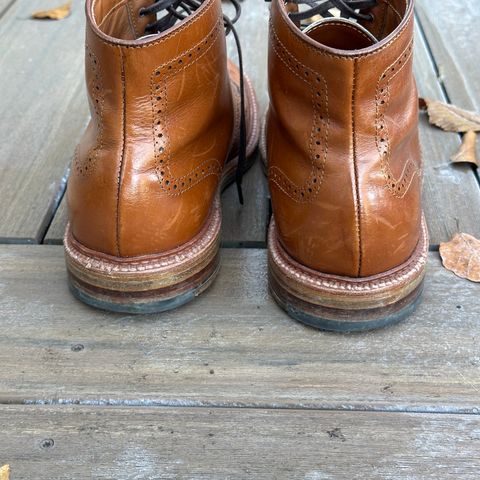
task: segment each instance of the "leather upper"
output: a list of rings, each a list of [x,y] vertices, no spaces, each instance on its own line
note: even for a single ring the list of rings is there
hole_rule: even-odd
[[[200,230],[207,218],[232,141],[234,109],[226,52],[225,37],[220,0],[208,0],[189,18],[162,34],[141,38],[146,24],[153,19],[138,16],[139,8],[151,3],[142,1],[87,0],[86,61],[87,90],[92,118],[76,151],[68,186],[68,202],[71,228],[74,236],[80,243],[93,250],[120,257],[127,257],[159,253],[173,249],[191,240]]]
[[[269,51],[269,89],[271,101],[267,121],[267,144],[270,188],[274,215],[280,241],[290,255],[304,265],[321,272],[352,277],[363,277],[378,274],[402,264],[413,252],[420,236],[421,214],[421,159],[418,135],[418,103],[416,86],[412,71],[413,37],[413,4],[404,0],[380,0],[374,11],[374,24],[363,25],[381,41],[374,44],[357,29],[338,22],[328,26],[328,30],[304,34],[288,17],[288,9],[293,7],[280,0],[272,0]],[[359,45],[360,49],[350,49],[349,38],[352,45]]]

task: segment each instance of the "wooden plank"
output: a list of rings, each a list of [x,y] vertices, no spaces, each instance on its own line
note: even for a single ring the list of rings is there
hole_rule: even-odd
[[[8,8],[12,5],[15,0],[0,0],[0,18],[1,18]]]
[[[238,197],[235,185],[231,185],[225,192],[222,198],[223,208],[223,220],[222,237],[225,246],[264,246],[265,242],[268,212],[268,191],[266,179],[259,164],[259,156],[257,152],[256,163],[244,177],[243,188],[245,200],[245,205],[241,206],[238,201]],[[236,26],[241,39],[246,73],[252,81],[257,92],[261,119],[266,109],[268,100],[266,80],[266,50],[258,47],[258,45],[266,45],[267,40],[268,14],[267,5],[259,9],[255,0],[248,0],[242,3],[242,15]],[[45,243],[56,244],[61,243],[67,220],[65,201],[63,201],[45,237]],[[227,39],[229,56],[233,59],[237,59],[237,50],[231,34]],[[233,11],[232,5],[226,2],[225,7],[226,13],[232,15]]]
[[[63,243],[63,239],[66,227],[68,220],[68,215],[66,197],[64,196],[61,201],[59,206],[55,214],[51,224],[48,229],[45,237],[43,241],[47,244],[58,245]]]
[[[193,406],[197,405],[313,408],[476,413],[480,410],[479,340],[480,324],[479,285],[459,279],[441,267],[437,252],[431,254],[424,301],[414,316],[404,323],[382,331],[351,335],[322,333],[294,322],[272,301],[267,291],[266,250],[244,249],[225,249],[219,278],[209,291],[187,306],[165,314],[142,316],[112,314],[92,309],[75,300],[68,292],[62,246],[0,246],[0,403],[64,403]]]
[[[3,426],[0,447],[2,461],[10,464],[12,480],[44,480],[82,478],[105,479],[196,479],[213,480],[254,478],[259,479],[325,480],[332,479],[448,479],[477,480],[480,466],[480,418],[468,415],[437,415],[389,413],[297,411],[280,410],[161,408],[108,408],[1,406],[0,422]]]
[[[426,114],[421,112],[420,121],[420,132],[425,170],[424,179],[424,207],[430,234],[430,243],[435,246],[452,238],[456,232],[466,232],[480,238],[480,189],[472,169],[467,165],[451,165],[450,160],[451,154],[459,149],[460,139],[457,134],[444,132],[430,125]],[[417,27],[416,33],[415,58],[415,70],[420,96],[446,101],[441,86],[436,77],[434,67],[422,34]],[[469,207],[465,208],[467,202]]]
[[[463,108],[480,111],[480,85],[478,81],[480,77],[480,63],[478,59],[480,36],[480,31],[478,27],[480,20],[480,13],[478,0],[444,0],[440,2],[433,0],[416,0],[416,9],[437,67],[440,80],[444,85],[450,101]]]
[[[87,116],[87,106],[84,99],[83,74],[83,47],[84,25],[82,5],[75,3],[71,16],[59,22],[30,20],[29,16],[32,11],[46,7],[45,0],[18,0],[7,10],[0,23],[0,72],[0,89],[2,93],[0,101],[0,203],[5,207],[0,210],[0,242],[39,242],[55,210],[65,182],[64,176],[75,145],[85,125]],[[29,34],[20,34],[27,28]]]
[[[245,198],[243,207],[239,202],[236,185],[232,185],[226,190],[222,196],[222,245],[232,247],[255,247],[257,248],[266,246],[266,237],[269,211],[268,188],[266,178],[262,170],[260,156],[257,150],[255,154],[256,160],[254,165],[249,172],[245,174],[243,182],[243,190]]]
[[[417,0],[416,8],[418,16],[421,21],[423,31],[426,36],[428,45],[433,56],[439,79],[446,94],[445,100],[468,110],[480,111],[480,86],[478,80],[480,76],[480,66],[478,60],[478,45],[480,41],[480,33],[478,26],[480,19],[480,13],[477,0],[466,0],[459,2],[452,0],[437,2],[430,0]],[[474,169],[477,179],[480,184],[480,173]],[[477,146],[477,155],[480,159],[480,142]],[[477,208],[477,219],[479,215]],[[434,15],[430,14],[434,11]]]

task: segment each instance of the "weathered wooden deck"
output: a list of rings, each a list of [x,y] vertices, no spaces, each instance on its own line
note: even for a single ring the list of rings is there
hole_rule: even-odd
[[[0,0],[0,269],[0,465],[11,465],[11,480],[26,479],[45,480],[74,478],[125,479],[479,479],[480,467],[480,286],[457,278],[439,264],[438,245],[458,231],[480,236],[480,192],[478,175],[470,166],[449,164],[449,158],[461,142],[459,136],[438,131],[421,118],[421,134],[426,168],[424,198],[432,245],[425,298],[417,313],[403,324],[375,333],[342,335],[318,332],[291,321],[273,302],[267,293],[265,237],[269,211],[266,184],[258,162],[245,178],[247,206],[239,207],[233,187],[224,194],[223,267],[212,289],[192,304],[168,314],[134,317],[95,311],[74,300],[67,290],[61,240],[65,221],[64,192],[70,158],[88,117],[83,84],[83,1],[75,0],[71,17],[55,23],[28,20],[33,9],[56,6],[54,0]],[[417,0],[416,73],[421,96],[450,101],[464,108],[480,110],[480,9],[477,0]],[[246,0],[240,25],[247,71],[255,83],[263,112],[267,104],[266,69],[267,5],[259,0]]]

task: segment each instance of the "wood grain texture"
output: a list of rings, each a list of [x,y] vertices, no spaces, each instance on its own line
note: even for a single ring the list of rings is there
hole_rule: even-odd
[[[463,281],[441,267],[437,253],[431,253],[424,302],[408,322],[377,332],[349,335],[321,333],[292,321],[273,303],[267,291],[265,250],[224,250],[222,270],[212,289],[188,306],[167,314],[143,316],[116,315],[94,310],[74,300],[67,290],[62,248],[58,246],[4,246],[0,246],[0,465],[11,464],[11,480],[88,478],[97,479],[323,479],[477,479],[480,466],[480,326],[479,285]],[[33,22],[26,19],[31,11],[46,4],[39,1],[17,0],[0,21],[0,202],[10,207],[0,210],[0,241],[40,241],[64,188],[63,178],[70,156],[88,117],[83,87],[83,14],[81,2],[75,2],[72,16],[61,22]],[[431,0],[417,0],[418,12],[436,58],[434,64],[421,33],[417,32],[416,71],[421,95],[444,100],[443,85],[452,101],[466,108],[478,108],[479,92],[475,47],[467,52],[469,35],[474,45],[479,13],[474,0],[435,2]],[[449,155],[459,147],[459,137],[433,129],[422,115],[421,133],[425,162],[425,206],[433,245],[448,239],[458,230],[480,236],[478,185],[470,168],[449,165]],[[238,206],[234,186],[224,196],[224,245],[263,245],[267,218],[266,185],[258,163],[245,179],[246,207]],[[267,5],[257,0],[246,0],[240,26],[246,70],[256,86],[262,113],[267,106],[266,69]],[[63,201],[44,241],[60,242],[66,218]],[[451,45],[460,44],[461,60]],[[476,20],[462,17],[466,12],[477,15]],[[0,16],[8,0],[0,0]],[[18,34],[27,24],[29,35]]]
[[[465,109],[480,112],[480,64],[478,60],[480,36],[480,31],[478,27],[480,20],[480,10],[477,0],[464,0],[460,2],[453,0],[446,0],[438,3],[433,0],[417,0],[416,8],[430,51],[433,56],[438,77],[446,94],[445,100]],[[473,167],[469,167],[474,170],[478,181],[480,184],[480,173]],[[480,158],[480,144],[477,143],[477,157]],[[477,232],[475,237],[479,238]]]
[[[437,254],[431,254],[424,301],[417,313],[404,323],[389,329],[364,334],[346,335],[323,333],[294,322],[275,305],[267,292],[266,251],[250,249],[224,249],[220,276],[209,291],[187,306],[167,314],[140,316],[119,315],[94,310],[77,301],[68,293],[62,246],[1,246],[0,251],[0,363],[2,370],[0,381],[0,402],[61,403],[152,405],[191,405],[320,408],[438,412],[477,412],[480,407],[480,356],[477,348],[480,332],[479,285],[458,279],[440,265]]]
[[[39,242],[53,215],[64,186],[66,169],[77,141],[87,121],[87,107],[84,97],[83,74],[83,46],[84,26],[82,2],[75,2],[71,16],[61,21],[42,21],[29,19],[31,12],[45,7],[46,3],[39,0],[17,0],[6,12],[0,22],[0,89],[1,93],[0,102],[0,203],[5,207],[0,210],[0,242]]]
[[[261,167],[261,160],[257,151],[256,158],[256,163],[250,172],[245,176],[244,183],[245,206],[239,204],[235,185],[231,186],[225,193],[222,200],[223,214],[223,225],[222,238],[224,245],[233,246],[264,246],[268,221],[269,207],[267,182]],[[266,49],[268,34],[268,4],[254,0],[243,0],[242,5],[242,14],[235,26],[239,35],[243,54],[244,70],[252,82],[256,92],[259,108],[260,122],[263,117],[268,104],[267,79],[267,62]],[[228,37],[228,55],[238,63],[237,51],[232,33]],[[232,18],[234,13],[231,3],[227,1],[223,4],[226,14]]]
[[[50,225],[43,240],[43,242],[47,244],[58,245],[62,244],[65,231],[68,220],[68,216],[66,196],[64,196],[61,201]]]
[[[15,0],[0,0],[0,20],[8,8],[12,5]]]
[[[244,205],[240,205],[235,184],[228,187],[222,196],[223,216],[222,239],[225,246],[251,246],[260,247],[265,245],[266,232],[268,213],[268,191],[266,179],[261,168],[257,151],[255,164],[245,176],[243,181]],[[242,3],[242,15],[236,26],[242,42],[243,55],[245,72],[251,79],[257,93],[261,119],[266,109],[268,100],[266,81],[266,48],[258,48],[259,45],[266,46],[267,42],[268,11],[266,5],[257,5],[257,0],[249,0]],[[62,242],[67,220],[66,202],[64,198],[43,241],[50,244],[58,244]],[[236,46],[232,34],[227,39],[228,53],[231,58],[238,62]],[[224,3],[226,13],[233,17],[234,11],[230,3]]]
[[[479,53],[480,31],[479,27],[480,19],[480,12],[478,0],[443,0],[439,2],[435,0],[416,0],[416,9],[437,67],[439,79],[444,85],[450,101],[460,107],[472,110],[480,111],[480,62],[478,61]]]
[[[0,422],[3,426],[0,441],[1,460],[10,464],[12,480],[114,479],[119,480],[179,479],[200,480],[248,479],[309,480],[399,479],[424,480],[450,479],[477,480],[480,466],[480,420],[478,416],[460,415],[430,415],[420,414],[232,409],[148,408],[106,408],[2,406],[0,410]]]
[[[450,157],[460,147],[460,139],[457,134],[445,132],[429,124],[426,113],[420,113],[420,134],[424,165],[424,207],[430,234],[430,243],[435,246],[442,242],[448,241],[458,232],[466,232],[480,238],[480,224],[479,220],[480,204],[480,188],[470,165],[451,164]],[[435,74],[435,70],[421,31],[417,27],[416,32],[415,57],[415,72],[420,96],[445,101],[441,86]],[[467,200],[469,207],[465,208]]]

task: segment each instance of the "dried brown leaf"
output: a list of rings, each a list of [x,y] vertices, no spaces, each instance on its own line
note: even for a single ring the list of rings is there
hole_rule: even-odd
[[[472,131],[476,132],[480,131],[480,117],[477,113],[464,110],[453,105],[433,100],[420,98],[419,102],[420,108],[426,108],[429,118],[430,123],[446,131],[455,132],[465,132]]]
[[[0,469],[0,480],[9,480],[10,478],[10,467],[8,464],[3,466]]]
[[[480,241],[474,237],[465,233],[455,234],[453,239],[449,242],[440,244],[440,253],[444,267],[453,272],[458,276],[474,282],[480,282]]]
[[[468,131],[463,137],[463,141],[461,146],[459,150],[455,155],[450,158],[453,163],[470,163],[476,165],[478,168],[480,165],[476,155],[476,148],[477,134],[472,131]]]
[[[34,12],[31,16],[36,19],[50,19],[59,20],[63,19],[69,15],[71,11],[72,1],[70,1],[62,5],[52,9]]]

